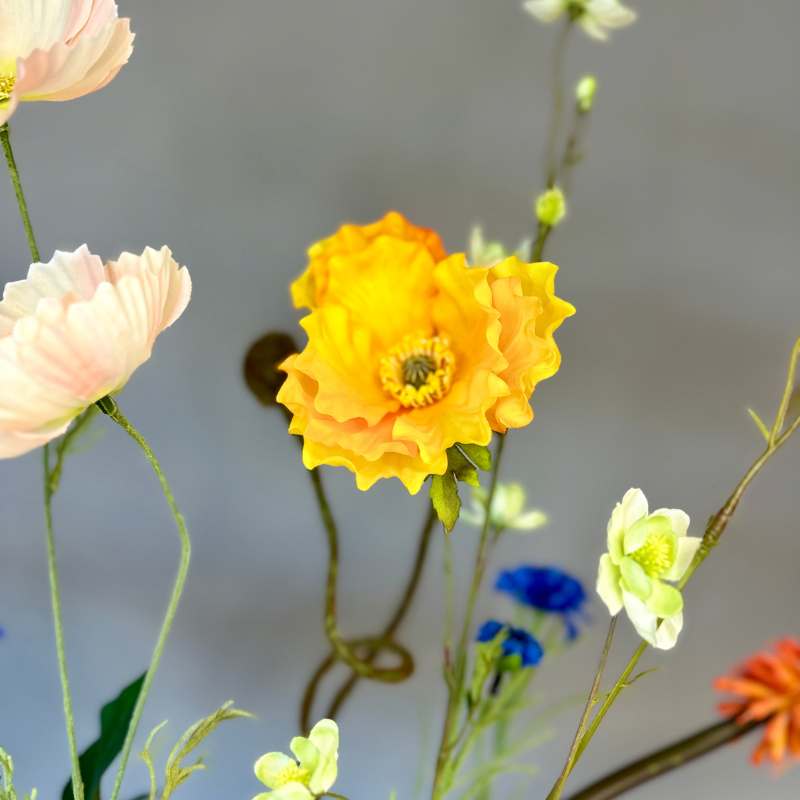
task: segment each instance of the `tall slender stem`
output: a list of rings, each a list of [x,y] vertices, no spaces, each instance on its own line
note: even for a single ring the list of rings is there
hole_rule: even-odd
[[[97,402],[99,409],[118,425],[133,439],[142,451],[159,481],[162,491],[176,524],[180,540],[180,559],[176,577],[158,638],[132,716],[123,745],[120,763],[112,791],[111,800],[117,800],[140,720],[176,614],[186,581],[191,557],[191,542],[184,518],[178,507],[170,486],[156,457],[147,441],[123,414],[113,399],[107,397]]]
[[[435,769],[433,793],[434,800],[444,797],[448,787],[448,763],[455,743],[454,730],[459,719],[460,703],[465,683],[469,638],[475,608],[487,565],[489,549],[492,541],[491,532],[491,509],[497,486],[500,468],[505,442],[505,435],[499,435],[491,472],[490,483],[486,501],[486,516],[481,530],[462,628],[455,655],[454,673],[451,685],[448,671],[448,699],[443,728]]]
[[[600,687],[612,644],[618,618],[616,614],[611,620],[601,655],[583,713],[581,717],[566,761],[562,771],[546,800],[560,800],[566,782],[576,762],[578,749],[582,737],[585,731],[592,710],[597,702]]]
[[[81,775],[70,686],[69,682],[64,639],[59,577],[58,573],[52,512],[52,501],[55,484],[50,468],[49,446],[45,445],[43,453],[44,503],[46,531],[46,544],[52,612],[58,665],[62,692],[63,707],[71,764],[73,800],[84,800],[84,787]]]
[[[59,671],[66,731],[70,755],[73,793],[74,800],[84,800],[84,791],[77,747],[71,691],[69,682],[64,639],[59,580],[53,528],[52,500],[63,462],[63,450],[59,448],[55,477],[51,474],[49,444],[43,447],[43,466],[44,498],[48,570],[57,658]],[[9,124],[5,123],[0,128],[0,138],[19,211],[25,232],[32,261],[39,262],[41,258],[11,142]]]
[[[564,70],[569,40],[574,24],[574,19],[568,15],[562,27],[554,47],[552,67],[552,91],[553,112],[551,116],[547,142],[546,157],[546,166],[547,183],[550,188],[555,184],[559,165],[558,152],[558,145],[561,129],[564,110]]]
[[[39,250],[28,210],[10,138],[10,130],[7,122],[0,127],[0,140],[5,156],[9,172],[15,193],[20,214],[25,231],[32,260],[37,263],[41,260]]]

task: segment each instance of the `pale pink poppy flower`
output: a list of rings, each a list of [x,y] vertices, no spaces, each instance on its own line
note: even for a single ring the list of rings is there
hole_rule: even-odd
[[[5,123],[15,111],[20,101],[61,101],[73,99],[101,89],[115,77],[132,53],[134,35],[130,29],[130,19],[119,19],[115,0],[0,0],[0,124]]]
[[[158,251],[148,248],[140,255],[124,253],[117,260],[105,264],[84,246],[71,253],[57,251],[49,263],[32,264],[26,280],[6,284],[0,308],[0,459],[17,456],[37,447],[64,433],[73,419],[97,400],[122,389],[134,371],[149,358],[157,336],[181,316],[191,296],[191,280],[187,269],[178,265],[167,247]]]

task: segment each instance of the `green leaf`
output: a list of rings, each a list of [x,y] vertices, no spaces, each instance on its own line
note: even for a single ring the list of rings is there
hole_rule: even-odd
[[[86,749],[79,759],[81,774],[84,783],[86,800],[100,800],[100,788],[102,777],[122,750],[128,727],[146,674],[142,675],[122,690],[117,697],[102,707],[100,714],[100,734],[97,740]],[[73,800],[72,780],[65,787],[62,794],[62,800]]]
[[[461,452],[474,466],[481,470],[486,471],[490,470],[492,465],[492,456],[488,446],[484,446],[473,444],[457,444],[453,447]]]
[[[461,505],[456,477],[452,472],[448,472],[443,475],[436,475],[432,476],[430,491],[430,496],[433,507],[446,532],[452,531],[459,517]]]

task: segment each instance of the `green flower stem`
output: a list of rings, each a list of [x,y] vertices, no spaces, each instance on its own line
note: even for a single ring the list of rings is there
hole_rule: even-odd
[[[148,443],[139,432],[123,414],[114,400],[109,396],[98,401],[97,407],[128,434],[141,449],[159,481],[164,496],[175,521],[180,539],[181,548],[179,565],[168,605],[146,675],[134,709],[124,742],[119,766],[112,791],[111,800],[117,800],[120,793],[123,779],[146,701],[157,670],[176,614],[186,581],[191,557],[191,542],[183,515],[179,511],[171,489],[159,462]]]
[[[73,794],[75,800],[84,800],[84,790],[80,770],[71,693],[65,651],[59,580],[56,555],[52,513],[52,498],[60,479],[66,445],[59,446],[56,466],[51,474],[49,444],[43,447],[44,510],[45,514],[48,569],[57,658],[62,692],[63,709],[71,763]],[[19,212],[25,231],[32,262],[41,261],[40,253],[33,228],[11,142],[9,124],[5,123],[0,128],[0,139],[17,202]]]
[[[80,769],[79,756],[76,738],[74,716],[65,649],[60,593],[60,586],[53,529],[52,498],[57,485],[53,479],[55,473],[51,471],[49,445],[43,447],[44,501],[46,532],[46,543],[51,601],[57,657],[62,693],[63,708],[71,763],[72,783],[74,800],[84,800],[84,788]]]
[[[603,676],[612,645],[618,618],[615,614],[611,619],[601,655],[593,680],[592,685],[567,758],[562,772],[548,796],[546,800],[560,800],[565,785],[577,758],[578,748],[588,723],[592,711],[598,700],[598,696]]]
[[[404,620],[410,609],[419,586],[426,561],[436,517],[434,512],[431,508],[427,514],[420,535],[413,567],[399,603],[389,621],[378,638],[384,641],[391,640]],[[320,664],[313,674],[306,687],[303,697],[300,714],[300,731],[310,730],[311,714],[317,690],[323,678],[335,665],[338,660],[334,654],[329,654]],[[328,718],[335,719],[362,676],[353,671],[336,693],[326,714]],[[372,663],[379,654],[380,648],[375,647],[368,650],[364,660]]]
[[[474,612],[488,561],[489,550],[493,539],[491,535],[491,518],[490,511],[496,491],[506,436],[502,433],[499,437],[493,461],[489,489],[486,501],[487,511],[480,535],[461,633],[458,643],[452,671],[446,663],[446,675],[448,686],[448,699],[442,736],[437,756],[432,799],[437,800],[445,796],[451,782],[453,773],[451,761],[452,752],[459,742],[460,736],[456,731],[460,715],[462,699],[466,677],[469,648],[469,635],[472,628]]]
[[[765,720],[741,724],[732,719],[728,719],[710,726],[632,762],[598,780],[569,798],[569,800],[611,800],[643,784],[648,782],[739,739],[766,722]]]
[[[0,127],[0,138],[7,163],[9,173],[13,185],[31,256],[34,262],[39,262],[41,258],[31,221],[11,143],[9,126],[7,122]]]
[[[791,398],[796,390],[795,382],[798,362],[800,358],[800,338],[793,347],[787,371],[787,375],[778,410],[767,440],[765,449],[749,468],[721,509],[710,519],[705,531],[701,545],[690,566],[678,585],[680,589],[684,588],[697,570],[718,544],[749,486],[769,461],[783,446],[800,427],[800,415],[786,423]],[[573,765],[579,760],[591,741],[609,710],[623,690],[627,686],[635,668],[649,645],[643,641],[637,648],[611,690],[606,696],[592,721],[581,738]]]

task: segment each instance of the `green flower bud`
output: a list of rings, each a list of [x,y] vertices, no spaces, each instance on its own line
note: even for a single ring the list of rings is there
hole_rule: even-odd
[[[562,191],[557,185],[540,194],[536,201],[535,208],[536,216],[541,224],[551,228],[556,227],[565,217],[567,208],[566,203],[566,199]]]
[[[588,113],[593,107],[597,86],[597,80],[595,76],[589,74],[581,78],[576,86],[575,94],[578,110],[582,113]]]

